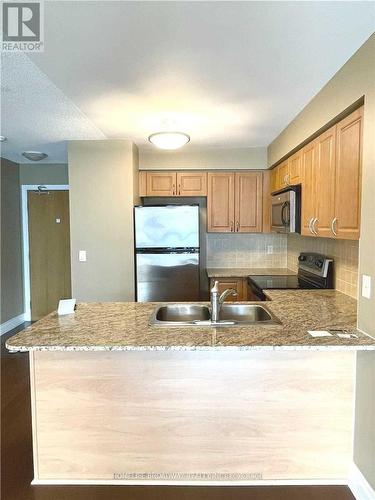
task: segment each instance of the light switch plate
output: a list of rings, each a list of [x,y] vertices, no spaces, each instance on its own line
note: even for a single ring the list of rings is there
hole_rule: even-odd
[[[366,275],[362,275],[362,297],[369,299],[371,298],[371,276]]]
[[[86,262],[87,259],[86,252],[85,250],[80,250],[79,253],[79,261],[82,262]]]

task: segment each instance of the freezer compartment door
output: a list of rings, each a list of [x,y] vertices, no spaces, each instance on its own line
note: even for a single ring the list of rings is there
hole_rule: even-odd
[[[158,302],[169,301],[173,302],[188,301],[199,301],[199,253],[180,253],[176,254],[170,253],[157,254],[149,253],[136,254],[137,276],[137,302]]]
[[[135,208],[135,232],[136,248],[166,248],[199,247],[199,206],[145,206]]]

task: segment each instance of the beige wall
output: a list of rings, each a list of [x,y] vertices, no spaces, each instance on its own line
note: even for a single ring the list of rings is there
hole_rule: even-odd
[[[375,34],[369,39],[277,138],[268,147],[268,164],[272,165],[291,150],[354,102],[363,96],[365,97],[363,152],[363,179],[361,236],[359,248],[359,264],[360,274],[367,274],[371,276],[373,286],[371,299],[359,298],[359,309],[358,326],[364,331],[375,336],[375,260],[374,255],[375,239],[375,91]],[[369,482],[375,487],[375,469],[374,465],[375,443],[374,431],[375,411],[374,404],[375,382],[374,377],[368,375],[375,365],[375,353],[358,356],[355,443],[355,461]]]
[[[178,169],[263,169],[267,168],[267,152],[266,148],[202,148],[190,149],[189,145],[177,151],[164,151],[153,148],[145,150],[140,150],[140,169],[154,170],[163,169],[169,170]]]
[[[359,246],[357,241],[343,240],[336,240],[328,238],[319,238],[307,237],[294,234],[288,235],[288,253],[287,258],[288,268],[297,272],[298,268],[298,256],[300,252],[314,252],[321,253],[334,259],[334,285],[335,289],[352,297],[357,299],[358,291],[358,256]]]
[[[375,353],[371,352],[359,352],[357,356],[356,404],[356,413],[355,417],[356,421],[354,448],[354,461],[375,491]]]
[[[22,253],[21,207],[20,198],[19,169],[19,165],[5,159],[1,159],[1,300],[0,323],[3,323],[24,313],[23,294]]]
[[[134,301],[134,294],[133,204],[138,195],[135,189],[134,176],[137,170],[136,159],[136,149],[132,142],[125,140],[105,140],[101,141],[71,141],[68,146],[70,194],[72,285],[72,295],[80,301]],[[78,262],[78,250],[87,250],[87,262]]]
[[[69,183],[68,176],[68,164],[32,164],[28,163],[26,164],[20,164],[20,183],[23,185],[35,185],[39,184],[58,185],[66,185]]]

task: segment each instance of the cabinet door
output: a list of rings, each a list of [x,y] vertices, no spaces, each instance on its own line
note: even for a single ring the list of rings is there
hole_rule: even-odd
[[[290,185],[295,185],[300,183],[301,181],[301,160],[302,154],[301,150],[299,150],[288,159],[288,181]]]
[[[207,207],[207,232],[234,232],[234,182],[235,174],[232,172],[216,172],[214,173],[208,173],[208,184]]]
[[[207,172],[177,172],[177,196],[207,196]]]
[[[278,190],[278,175],[279,171],[277,167],[271,170],[270,187],[270,189],[271,193],[272,193]]]
[[[235,232],[262,232],[262,172],[237,172],[235,175]]]
[[[211,288],[214,286],[214,282],[217,281],[219,282],[219,292],[222,293],[227,289],[232,288],[237,291],[237,296],[227,296],[226,301],[232,302],[246,300],[246,297],[244,297],[244,282],[243,278],[211,278]]]
[[[313,233],[311,229],[311,223],[315,216],[315,187],[314,174],[316,159],[316,141],[312,141],[302,149],[301,158],[302,183],[301,198],[302,207],[301,212],[301,235],[313,236]]]
[[[316,222],[312,224],[314,229],[318,236],[325,237],[332,237],[331,225],[334,217],[335,197],[335,169],[336,135],[336,126],[333,126],[316,139],[316,159],[314,180],[315,186],[315,212]]]
[[[278,189],[282,189],[288,186],[289,184],[289,180],[288,182],[289,176],[289,167],[288,160],[286,160],[277,167],[278,169]]]
[[[176,172],[147,172],[146,182],[147,188],[147,196],[172,196],[176,195]]]
[[[337,124],[336,164],[335,195],[335,208],[334,213],[335,219],[333,222],[332,232],[336,232],[337,238],[350,239],[359,239],[360,231],[360,211],[361,189],[361,167],[362,145],[363,106]]]
[[[139,196],[142,197],[147,196],[147,172],[143,171],[139,171]]]

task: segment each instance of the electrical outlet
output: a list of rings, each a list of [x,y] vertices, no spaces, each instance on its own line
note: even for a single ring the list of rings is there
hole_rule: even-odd
[[[362,275],[362,297],[369,299],[371,298],[371,276],[366,275]]]
[[[273,254],[273,245],[268,245],[267,248],[267,254]]]
[[[80,250],[79,253],[79,261],[82,262],[86,262],[87,259],[86,252],[85,250]]]

